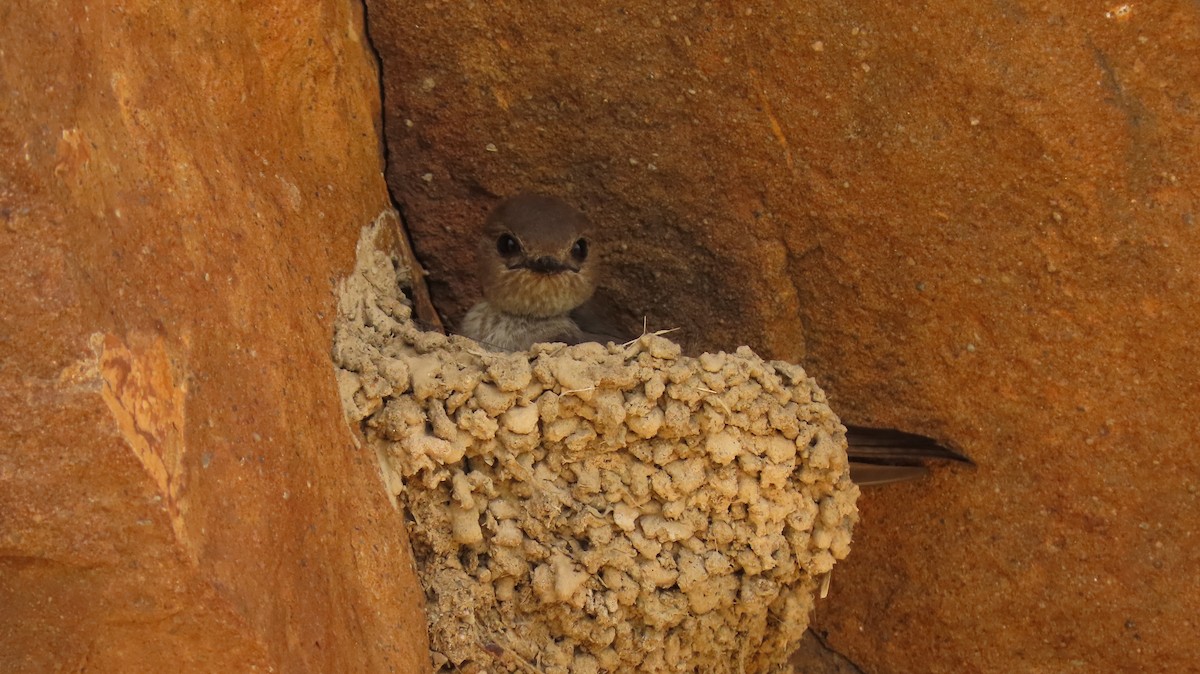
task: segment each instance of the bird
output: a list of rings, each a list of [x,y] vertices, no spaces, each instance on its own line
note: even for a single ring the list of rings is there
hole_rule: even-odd
[[[469,310],[462,322],[461,333],[489,347],[504,351],[522,351],[539,342],[564,342],[570,344],[591,341],[571,314],[594,295],[599,272],[599,262],[592,253],[592,223],[583,213],[558,198],[540,194],[522,193],[500,203],[485,220],[477,251],[478,261],[477,270],[483,299]]]
[[[477,272],[483,297],[463,318],[460,332],[489,348],[502,351],[524,351],[536,343],[624,342],[610,326],[580,325],[585,318],[594,324],[584,305],[594,296],[601,271],[595,251],[595,227],[585,214],[556,196],[525,192],[501,201],[484,221],[477,247]],[[893,429],[845,425],[852,480],[861,487],[915,479],[927,474],[929,462],[945,461],[971,463],[967,457],[926,436]]]

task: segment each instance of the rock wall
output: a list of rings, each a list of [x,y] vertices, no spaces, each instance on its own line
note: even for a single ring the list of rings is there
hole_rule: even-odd
[[[971,453],[980,469],[864,494],[853,554],[839,570],[816,621],[828,644],[870,671],[1061,671],[1072,668],[1177,670],[1200,660],[1194,633],[1200,602],[1195,578],[1200,456],[1195,450],[1200,277],[1197,207],[1200,187],[1200,8],[1187,2],[1042,5],[1022,2],[892,6],[875,3],[617,3],[442,6],[367,0],[372,39],[382,59],[390,187],[403,206],[436,296],[451,322],[475,299],[470,233],[498,198],[529,187],[558,193],[584,209],[611,234],[597,249],[611,272],[605,293],[630,327],[675,328],[695,347],[728,350],[744,342],[769,357],[801,361],[824,387],[842,418],[933,434]]]
[[[359,229],[389,208],[378,141],[376,69],[364,39],[361,7],[345,2],[203,3],[109,2],[9,2],[0,7],[0,441],[0,670],[7,672],[423,671],[428,667],[422,594],[415,582],[400,515],[387,500],[376,463],[344,423],[329,355],[337,279],[350,271]]]

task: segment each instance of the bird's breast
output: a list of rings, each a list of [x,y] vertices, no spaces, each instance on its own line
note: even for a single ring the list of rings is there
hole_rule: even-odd
[[[562,342],[575,343],[580,341],[581,333],[576,324],[566,315],[552,316],[543,318],[511,314],[500,310],[486,300],[474,306],[464,318],[461,331],[463,335],[471,338],[492,349],[507,351],[521,351],[529,349],[535,342]]]

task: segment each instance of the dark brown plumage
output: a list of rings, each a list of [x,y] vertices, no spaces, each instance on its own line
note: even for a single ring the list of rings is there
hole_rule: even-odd
[[[967,457],[943,446],[929,437],[897,430],[847,425],[848,456],[851,462],[851,476],[855,483],[864,486],[907,480],[923,476],[928,472],[927,463],[941,461],[971,463]]]

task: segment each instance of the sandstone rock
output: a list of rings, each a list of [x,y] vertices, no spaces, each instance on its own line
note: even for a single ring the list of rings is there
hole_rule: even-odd
[[[7,672],[87,671],[232,672],[422,671],[428,667],[421,591],[414,583],[400,515],[387,501],[374,456],[366,455],[343,418],[329,356],[335,280],[350,271],[359,229],[388,209],[375,125],[379,94],[358,8],[346,3],[281,3],[240,7],[217,3],[17,2],[0,7],[0,507],[0,670]]]

